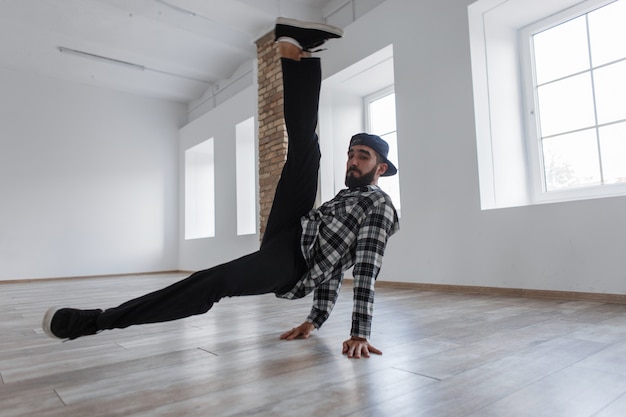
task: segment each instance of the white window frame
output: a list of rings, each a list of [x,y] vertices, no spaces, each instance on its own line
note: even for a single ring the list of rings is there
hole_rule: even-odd
[[[585,7],[596,8],[601,0],[482,0],[478,0],[468,6],[468,11],[476,136],[481,208],[485,210],[582,199],[582,197],[553,192],[554,199],[540,198],[534,192],[533,178],[531,173],[530,153],[526,138],[528,129],[525,120],[529,110],[523,98],[522,54],[520,48],[519,31],[526,26],[574,7]],[[617,186],[589,189],[584,199],[624,195]]]
[[[538,101],[536,85],[536,77],[533,59],[534,54],[532,38],[535,34],[579,17],[614,2],[616,0],[589,0],[547,17],[522,28],[519,32],[524,102],[524,112],[526,127],[526,140],[531,191],[531,196],[534,202],[555,202],[626,195],[626,184],[603,184],[547,191],[545,186],[546,182],[543,160],[539,119],[540,115],[536,110]]]

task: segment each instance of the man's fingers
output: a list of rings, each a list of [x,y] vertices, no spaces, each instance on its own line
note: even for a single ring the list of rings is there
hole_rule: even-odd
[[[369,350],[370,352],[375,354],[382,355],[383,353],[382,351],[370,345],[369,346]]]
[[[284,339],[291,340],[289,339],[294,337],[293,336],[294,332],[296,332],[296,328],[292,328],[292,329],[288,331],[283,333],[280,337],[280,339]]]
[[[290,335],[287,339],[288,340],[293,340],[301,336],[302,336],[302,332],[296,329],[297,330],[292,331]]]
[[[355,347],[354,345],[350,345],[348,351],[348,357],[350,358],[354,357],[355,351]]]
[[[360,358],[361,349],[360,344],[350,343],[344,343],[345,347],[344,348],[344,352],[342,353],[347,353],[348,358]]]
[[[298,328],[293,328],[290,330],[284,333],[280,336],[280,339],[287,340],[293,340],[298,338],[301,337],[305,339],[309,337],[311,333],[307,331],[302,329],[301,327],[296,327]]]
[[[294,329],[290,330],[281,334],[280,339],[286,339],[290,336],[293,331],[293,330]]]
[[[368,348],[368,346],[366,345],[362,347],[361,351],[364,357],[369,358],[370,356]]]
[[[382,351],[370,345],[367,341],[348,340],[343,343],[342,353],[347,354],[348,358],[355,358],[357,359],[362,357],[369,358],[371,353],[375,354],[382,355]]]

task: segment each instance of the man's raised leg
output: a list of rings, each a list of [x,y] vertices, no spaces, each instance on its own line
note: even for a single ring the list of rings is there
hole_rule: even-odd
[[[319,58],[304,58],[299,61],[287,58],[280,58],[283,74],[284,100],[284,114],[288,138],[287,158],[275,194],[262,244],[262,247],[284,229],[299,225],[300,218],[313,208],[317,191],[318,175],[320,160],[320,153],[318,139],[316,133],[318,104],[321,81],[321,68]]]
[[[329,39],[342,37],[343,32],[340,28],[315,22],[304,22],[292,19],[278,18],[275,30],[275,34],[281,56],[284,97],[284,116],[288,138],[288,147],[287,158],[276,191],[261,248],[283,230],[300,225],[300,218],[313,208],[317,192],[318,174],[321,156],[316,131],[321,80],[321,66],[319,58],[311,58],[309,52],[325,43]]]

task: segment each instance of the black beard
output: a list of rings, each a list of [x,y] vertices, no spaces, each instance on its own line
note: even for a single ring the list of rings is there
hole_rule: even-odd
[[[345,184],[349,189],[353,190],[358,188],[367,186],[373,184],[375,178],[375,174],[377,169],[376,165],[372,170],[357,177],[351,175],[349,173],[357,169],[350,170],[346,173]]]

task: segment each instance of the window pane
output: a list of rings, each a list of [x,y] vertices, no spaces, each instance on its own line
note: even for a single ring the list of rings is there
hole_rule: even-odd
[[[398,159],[398,152],[396,128],[396,117],[395,94],[393,92],[383,96],[374,95],[375,99],[371,101],[371,97],[366,97],[364,101],[367,105],[368,121],[366,128],[371,133],[381,136],[389,145],[389,152],[388,156],[389,160],[393,162],[399,170]],[[401,212],[399,182],[399,173],[390,177],[383,177],[379,178],[378,184],[391,198],[399,216],[401,216]]]
[[[543,137],[593,126],[595,121],[590,73],[586,73],[545,85],[538,88],[538,100],[539,104],[541,133]]]
[[[590,129],[585,131],[550,138],[542,140],[545,175],[546,190],[551,191],[570,187],[594,185],[600,184],[597,143],[595,129]]]
[[[594,77],[596,97],[596,103],[598,115],[598,122],[601,124],[626,119],[626,60],[594,71]]]
[[[594,66],[602,65],[626,57],[626,21],[626,1],[620,0],[589,13],[589,27],[592,52],[592,61]]]
[[[534,53],[536,70],[537,84],[541,84],[579,72],[590,69],[585,17],[581,16],[533,36]]]
[[[254,118],[253,117],[236,125],[236,185],[237,207],[237,235],[256,234],[256,183],[255,144],[255,131]]]
[[[370,128],[372,134],[383,135],[396,130],[396,123],[395,94],[392,93],[388,95],[373,101],[370,104]]]
[[[599,134],[604,178],[605,183],[609,184],[616,183],[622,183],[626,182],[626,123],[621,123],[600,128]]]

